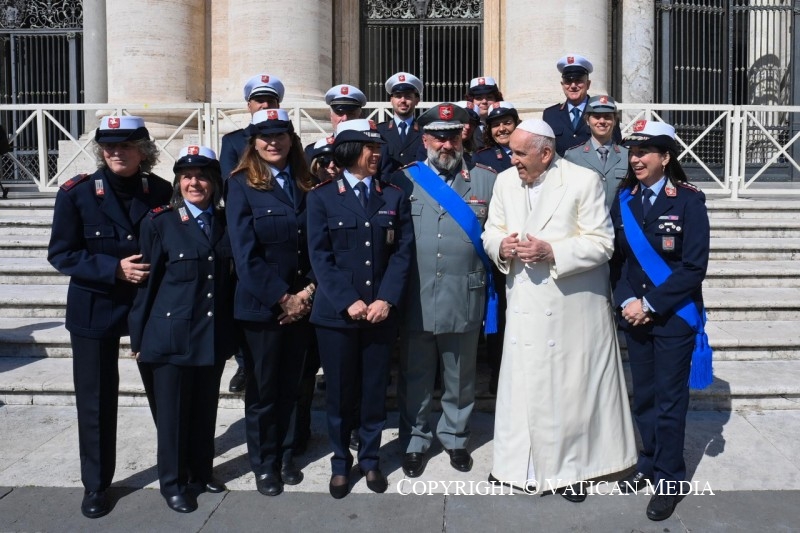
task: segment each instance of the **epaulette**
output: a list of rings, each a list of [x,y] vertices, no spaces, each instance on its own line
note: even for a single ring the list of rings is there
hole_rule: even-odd
[[[587,145],[585,144],[577,144],[579,145],[572,146],[566,149],[566,151],[570,151],[579,148],[583,148],[586,147],[587,149],[588,152],[588,147],[585,146]]]
[[[398,190],[399,191],[404,192],[402,188],[397,185],[396,184],[387,182],[383,182],[383,185],[386,186],[391,187]]]
[[[62,184],[60,188],[65,191],[69,191],[70,190],[77,185],[82,182],[88,180],[90,174],[84,173],[83,174],[79,174]]]
[[[318,188],[324,185],[326,185],[333,182],[333,178],[330,178],[325,181],[321,182],[314,187],[314,189]]]
[[[413,161],[397,169],[398,170],[403,170],[421,162],[417,161]]]
[[[481,148],[474,152],[476,154],[483,152],[484,151],[489,150],[493,147],[485,146]]]
[[[684,188],[690,189],[694,192],[702,192],[699,188],[692,184],[688,182],[679,182],[678,185]]]
[[[477,167],[486,170],[490,171],[495,174],[497,174],[497,171],[491,167],[487,166],[483,164],[479,163],[475,162],[477,163],[474,163],[474,167]]]
[[[162,214],[168,212],[172,210],[172,208],[169,204],[165,204],[154,208],[150,210],[149,215],[150,218],[153,219]]]

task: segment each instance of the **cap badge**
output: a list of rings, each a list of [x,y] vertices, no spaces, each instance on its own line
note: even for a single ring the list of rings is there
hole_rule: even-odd
[[[633,127],[633,131],[636,132],[640,132],[644,130],[647,122],[646,120],[640,119],[635,122]]]
[[[377,126],[374,120],[370,119],[369,121],[370,129],[373,130],[377,130]]]
[[[439,108],[439,118],[443,120],[449,120],[454,116],[454,111],[452,105],[441,105]]]
[[[347,95],[349,92],[349,87],[345,86],[342,86],[340,89],[340,94],[345,95]]]
[[[197,146],[188,146],[187,149],[187,155],[198,155],[199,153],[199,147]]]
[[[335,137],[333,136],[328,136],[326,139],[326,143],[329,144],[334,144],[335,140]]]
[[[276,110],[272,109],[268,109],[267,112],[267,119],[270,120],[278,120],[278,113]]]
[[[493,102],[492,104],[492,108],[495,109],[501,108],[500,107],[500,103],[498,102]]]
[[[567,62],[568,64],[572,64],[576,61],[575,60],[574,56],[567,56]]]
[[[485,78],[483,77],[479,77],[478,80],[478,85],[485,85]]]
[[[261,81],[264,83],[269,83],[270,79],[269,75],[261,75]]]
[[[599,98],[599,102],[603,104],[607,104],[608,102],[608,97],[606,96],[600,96]]]
[[[406,79],[405,75],[402,75],[402,74],[398,76],[398,81],[401,82],[405,82],[406,80]]]
[[[108,127],[112,129],[116,129],[120,127],[120,118],[118,117],[109,117],[108,122]]]

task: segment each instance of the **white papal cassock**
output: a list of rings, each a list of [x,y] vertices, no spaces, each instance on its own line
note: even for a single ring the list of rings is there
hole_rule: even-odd
[[[482,240],[487,254],[507,276],[507,319],[497,397],[492,475],[501,481],[521,487],[527,485],[531,465],[538,490],[547,490],[620,471],[636,464],[637,453],[611,304],[608,265],[613,249],[613,232],[598,174],[557,157],[545,173],[535,206],[531,207],[528,191],[514,166],[498,175]],[[516,231],[522,241],[527,233],[552,245],[555,263],[524,264],[517,259],[507,262],[499,258],[501,240]]]

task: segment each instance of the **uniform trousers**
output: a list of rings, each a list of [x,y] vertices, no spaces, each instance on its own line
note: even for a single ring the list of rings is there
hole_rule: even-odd
[[[375,327],[353,328],[332,328],[316,326],[321,361],[326,378],[326,407],[328,432],[333,454],[331,461],[332,474],[348,476],[353,463],[353,458],[349,448],[350,434],[354,428],[358,428],[359,439],[358,464],[363,472],[379,469],[379,453],[382,433],[386,419],[386,409],[385,405],[391,353],[397,334],[396,329]]]
[[[161,494],[166,497],[184,494],[189,480],[204,484],[211,481],[215,452],[214,441],[220,384],[225,359],[212,366],[183,366],[166,363],[145,363],[152,371],[153,395],[156,405],[158,451],[157,465]]]
[[[280,326],[277,321],[261,322],[238,321],[242,334],[242,348],[247,376],[245,395],[245,418],[248,454],[253,472],[257,475],[279,472],[283,462],[290,459],[294,445],[296,409],[305,356],[308,345],[308,339],[312,332],[307,319]]]
[[[445,448],[449,450],[466,448],[469,436],[469,419],[474,406],[475,392],[477,343],[481,329],[477,328],[468,332],[437,334],[421,331],[401,331],[402,343],[399,362],[398,400],[400,409],[400,444],[405,447],[405,453],[425,453],[432,443],[432,432],[429,421],[437,362],[441,358],[442,386],[441,406],[443,411],[436,430],[437,437]]]
[[[304,446],[310,438],[311,434],[311,410],[316,382],[316,378],[320,365],[320,360],[317,340],[315,335],[311,335],[309,339],[309,346],[306,355],[301,381],[298,400],[296,421],[295,438],[295,447]]]
[[[673,337],[653,336],[637,327],[625,332],[633,386],[633,400],[632,411],[642,440],[643,448],[640,454],[637,467],[638,471],[653,476],[656,483],[660,481],[684,481],[686,476],[686,469],[683,455],[686,419],[689,401],[689,390],[688,383],[695,335]]]
[[[91,492],[103,491],[110,486],[115,472],[117,420],[119,381],[118,362],[120,341],[119,337],[96,339],[70,334],[73,357],[73,376],[75,389],[78,424],[82,482],[86,491]]]

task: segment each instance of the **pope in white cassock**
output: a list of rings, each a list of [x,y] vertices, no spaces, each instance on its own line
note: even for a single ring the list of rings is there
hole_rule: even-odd
[[[492,480],[541,491],[561,488],[564,497],[576,502],[585,498],[573,484],[627,469],[637,463],[637,452],[610,299],[608,261],[613,251],[613,231],[606,205],[600,177],[593,171],[568,162],[556,156],[553,130],[542,120],[524,120],[511,136],[512,167],[498,175],[482,239],[486,253],[506,275],[507,317],[496,407]]]

